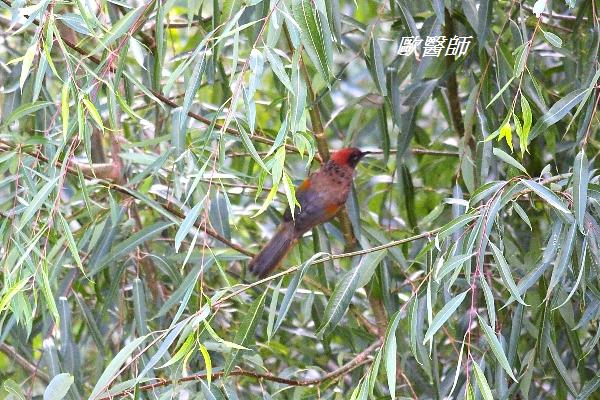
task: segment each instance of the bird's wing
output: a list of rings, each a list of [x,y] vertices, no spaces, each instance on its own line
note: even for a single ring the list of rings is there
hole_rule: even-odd
[[[310,177],[306,179],[296,188],[295,193],[296,199],[300,207],[296,206],[294,213],[294,220],[299,213],[313,201],[317,196],[315,189],[311,187]],[[293,220],[289,206],[285,212],[283,217],[285,222]]]
[[[300,206],[295,208],[293,221],[297,232],[301,234],[330,219],[339,211],[340,205],[336,203],[331,205],[324,194],[328,191],[323,188],[313,187],[309,177],[296,189],[296,198]],[[284,221],[292,221],[292,218],[289,207],[284,214]]]

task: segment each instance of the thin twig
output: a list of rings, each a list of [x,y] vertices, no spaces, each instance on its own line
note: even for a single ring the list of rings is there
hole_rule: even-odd
[[[117,184],[109,180],[97,178],[97,177],[88,173],[81,171],[85,178],[92,180],[96,179],[98,183],[127,196],[144,202],[144,199],[139,197],[134,191],[123,186]],[[196,228],[205,230],[208,235],[227,245],[229,247],[247,256],[253,257],[255,254],[247,250],[241,246],[234,243],[230,240],[224,237],[215,231],[207,228],[201,227],[199,222],[195,222],[194,225]],[[185,215],[184,211],[169,203],[170,204],[160,204],[164,209],[181,219],[185,219]],[[41,153],[28,151],[21,149],[21,151],[46,163],[50,163],[51,161]],[[72,165],[68,165],[66,169],[68,173],[74,176],[78,176],[77,168]],[[11,144],[0,139],[0,144],[4,145],[8,149],[12,149]],[[55,164],[58,166],[62,166],[62,162],[58,159]]]
[[[382,345],[382,340],[379,339],[353,358],[353,359],[341,367],[318,378],[306,380],[290,379],[271,374],[257,373],[239,368],[226,375],[223,371],[212,373],[210,378],[213,380],[228,376],[245,376],[258,379],[262,379],[291,386],[310,386],[319,385],[327,381],[338,379],[355,369],[372,361],[369,357],[371,353]],[[203,373],[199,373],[176,380],[161,379],[153,383],[140,386],[136,390],[143,391],[148,391],[156,388],[179,383],[207,379],[209,374]],[[132,394],[132,389],[126,390],[103,397],[97,400],[112,400]]]
[[[543,12],[542,11],[541,15],[548,18],[552,18],[560,20],[569,21],[577,21],[577,16],[558,14],[551,11],[551,13]],[[533,8],[530,6],[522,3],[521,7],[532,14],[534,14],[533,12]],[[587,17],[583,17],[582,16],[581,21],[587,21]]]
[[[424,232],[420,234],[386,243],[381,245],[365,249],[339,254],[332,254],[324,256],[311,262],[309,265],[315,265],[327,261],[367,254],[404,244],[417,240],[430,237],[438,233],[442,228],[437,228],[430,231]],[[295,265],[281,272],[272,275],[247,285],[242,285],[241,288],[222,298],[213,304],[213,307],[216,307],[230,299],[247,290],[290,274],[298,270],[302,265]]]
[[[461,112],[461,105],[458,90],[458,85],[456,75],[456,71],[451,68],[454,61],[453,57],[447,55],[445,58],[447,68],[451,71],[448,77],[447,82],[448,97],[451,117],[454,128],[458,133],[460,138],[464,138],[466,143],[470,148],[473,153],[475,150],[475,143],[472,137],[465,137],[465,130]],[[446,8],[445,13],[445,21],[444,32],[446,37],[454,37],[454,27],[452,14]]]
[[[37,366],[29,362],[28,360],[18,353],[16,349],[10,345],[0,342],[0,351],[7,355],[11,361],[17,364],[31,375],[36,374],[38,378],[46,383],[48,383],[50,380],[49,376],[44,372],[38,370]]]

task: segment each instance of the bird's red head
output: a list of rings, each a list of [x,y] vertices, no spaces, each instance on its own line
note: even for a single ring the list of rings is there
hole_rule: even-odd
[[[334,152],[331,156],[330,160],[341,166],[348,166],[352,168],[356,167],[359,161],[366,155],[371,152],[365,151],[364,152],[357,148],[353,147],[347,147]]]

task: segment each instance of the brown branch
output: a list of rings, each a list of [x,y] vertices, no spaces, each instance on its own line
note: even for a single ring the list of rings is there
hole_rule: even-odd
[[[50,382],[50,377],[45,373],[38,370],[37,366],[28,361],[28,360],[18,353],[16,349],[10,345],[0,342],[0,351],[7,355],[11,361],[17,364],[30,375],[36,375],[40,379],[46,383]]]
[[[327,261],[357,256],[371,253],[404,244],[421,239],[430,237],[438,233],[442,228],[437,228],[435,229],[405,238],[389,242],[381,245],[355,251],[338,254],[332,254],[324,256],[311,262],[310,265],[315,265]],[[301,265],[295,265],[285,270],[249,284],[245,285],[214,303],[212,307],[216,307],[243,292],[247,290],[290,274],[298,270]]]
[[[458,157],[459,153],[458,152],[443,150],[438,150],[421,148],[413,148],[408,151],[416,155],[430,155],[439,156]],[[383,154],[385,150],[377,149],[372,149],[374,150],[368,149],[373,154]],[[398,149],[389,149],[389,154],[393,154],[397,153]]]
[[[339,368],[324,375],[319,378],[304,380],[283,378],[276,375],[270,374],[257,373],[239,368],[226,375],[223,371],[212,373],[210,379],[214,380],[229,376],[245,376],[257,379],[262,379],[291,386],[317,386],[327,381],[339,379],[358,367],[359,367],[372,361],[369,357],[371,353],[382,345],[382,340],[379,339],[353,358],[353,359]],[[161,379],[153,383],[140,386],[136,390],[148,391],[156,388],[179,383],[207,379],[209,374],[203,373],[198,373],[177,380]],[[97,400],[110,400],[119,398],[132,394],[132,388],[103,397]]]
[[[221,235],[215,231],[208,228],[201,227],[199,222],[195,222],[194,226],[199,229],[202,229],[210,236],[242,254],[252,257],[255,255],[241,246],[234,243]],[[112,181],[105,179],[100,179],[83,171],[82,172],[85,178],[90,179],[96,179],[101,184],[120,193],[132,198],[142,201],[145,199],[139,197],[135,192],[123,186],[117,184]],[[163,208],[180,219],[184,219],[185,215],[184,211],[177,208],[173,205],[169,203],[167,204],[160,204]],[[46,163],[50,163],[51,162],[46,156],[39,152],[28,151],[21,148],[20,151],[25,153]],[[78,176],[78,170],[75,166],[70,164],[66,167],[67,172],[74,176]],[[0,139],[0,144],[7,150],[14,150],[10,143],[7,142]],[[58,166],[62,166],[62,162],[58,159],[55,164]]]
[[[179,105],[167,97],[160,93],[154,90],[150,90],[153,96],[154,96],[166,105],[172,108],[181,107]],[[213,122],[212,120],[196,113],[189,111],[187,115],[197,121],[210,126]],[[264,136],[260,136],[256,134],[251,138],[258,142],[267,144],[272,145],[275,141]],[[240,136],[239,131],[229,126],[224,130],[228,133],[238,136]],[[285,144],[286,150],[297,152],[297,149],[293,146]],[[216,129],[222,129],[224,125],[216,123],[215,126]],[[257,130],[257,134],[261,132]]]
[[[461,105],[458,90],[458,85],[455,70],[452,70],[452,65],[455,61],[453,57],[447,55],[445,58],[447,68],[452,71],[449,75],[447,82],[448,97],[452,122],[454,128],[458,133],[461,138],[464,138],[465,143],[471,148],[473,155],[475,151],[475,143],[472,137],[465,137],[465,130],[461,112]],[[453,19],[448,9],[445,9],[445,20],[444,33],[446,37],[454,37],[454,28]]]
[[[542,11],[541,15],[548,18],[552,18],[560,20],[569,21],[577,21],[577,16],[558,14],[551,11],[551,13],[543,12]],[[530,6],[525,4],[521,4],[521,7],[530,13],[533,14],[533,7]],[[583,17],[582,16],[581,21],[587,21],[587,17]]]

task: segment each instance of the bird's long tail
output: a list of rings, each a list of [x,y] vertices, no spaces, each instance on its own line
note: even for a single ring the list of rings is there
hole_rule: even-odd
[[[261,278],[265,277],[280,264],[282,260],[292,247],[296,238],[294,225],[292,221],[281,223],[273,237],[251,261],[248,267],[251,272]]]

